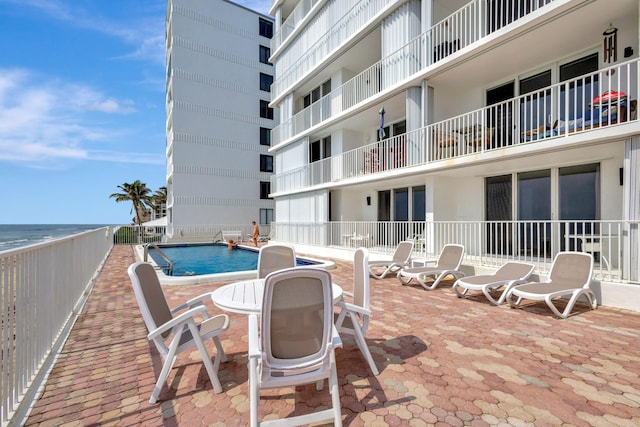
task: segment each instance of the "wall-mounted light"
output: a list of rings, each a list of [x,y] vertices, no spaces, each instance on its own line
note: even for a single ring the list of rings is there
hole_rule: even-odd
[[[370,196],[366,196],[366,202],[367,206],[370,206],[371,204],[371,198]]]

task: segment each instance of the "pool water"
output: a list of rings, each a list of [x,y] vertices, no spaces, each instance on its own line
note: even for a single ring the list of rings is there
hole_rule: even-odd
[[[173,262],[173,270],[170,275],[167,268],[162,268],[165,274],[173,276],[187,276],[211,274],[257,270],[258,251],[239,247],[230,251],[226,244],[190,244],[182,245],[161,246],[161,251]],[[166,261],[161,257],[156,249],[152,247],[149,250],[149,255],[160,267],[167,267]],[[308,265],[313,263],[298,259],[296,265]]]

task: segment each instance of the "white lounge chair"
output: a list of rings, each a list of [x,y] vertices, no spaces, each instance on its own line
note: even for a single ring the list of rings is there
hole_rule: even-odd
[[[525,283],[535,268],[532,264],[517,262],[507,262],[492,274],[469,276],[458,279],[454,284],[453,288],[459,298],[466,296],[469,290],[476,291],[481,291],[486,297],[489,302],[495,305],[500,305],[505,301],[507,293],[515,286],[519,284]],[[490,293],[501,289],[503,290],[497,300]]]
[[[159,353],[164,358],[164,363],[149,401],[155,403],[166,379],[176,359],[178,353],[197,347],[200,353],[207,372],[216,393],[222,392],[222,387],[217,376],[220,361],[226,361],[226,357],[218,336],[229,328],[229,317],[225,314],[221,314],[208,318],[206,307],[202,301],[210,298],[210,292],[194,298],[172,309],[168,306],[156,273],[152,265],[148,263],[137,262],[129,266],[128,273],[131,280],[136,298],[148,331],[147,338],[154,343]],[[203,342],[209,338],[213,338],[217,351],[213,365]],[[195,322],[198,317],[204,318],[203,322]],[[182,310],[188,310],[181,313],[177,313]]]
[[[367,248],[357,248],[354,254],[353,271],[353,293],[343,291],[343,295],[350,297],[350,302],[343,300],[338,303],[340,310],[335,316],[335,326],[339,333],[353,336],[359,349],[367,361],[373,374],[377,376],[379,372],[366,343],[365,339],[371,314],[370,305],[370,283],[368,271],[368,253]]]
[[[518,285],[512,288],[507,294],[506,299],[513,308],[519,307],[522,301],[526,299],[537,301],[544,301],[556,316],[567,319],[579,297],[584,296],[592,309],[597,309],[597,303],[594,293],[589,289],[593,272],[593,258],[592,254],[581,252],[561,252],[556,255],[552,265],[548,280],[544,282],[535,282]],[[553,301],[560,298],[570,298],[562,313]]]
[[[455,244],[449,244],[444,246],[438,259],[430,261],[426,261],[424,267],[404,268],[398,271],[397,278],[403,285],[407,285],[414,279],[423,287],[428,290],[434,290],[446,276],[453,275],[456,279],[465,275],[460,269],[464,253],[464,246]],[[433,283],[429,285],[424,280],[429,277],[434,277]],[[427,265],[434,263],[436,265]]]
[[[269,245],[262,246],[259,251],[257,271],[258,278],[265,278],[270,273],[281,269],[292,268],[296,266],[296,260],[295,249],[291,246],[280,244],[267,244]]]
[[[262,425],[293,426],[332,421],[335,426],[342,426],[339,391],[334,349],[342,344],[333,322],[334,314],[331,275],[327,270],[303,267],[283,270],[269,274],[266,278],[260,316],[253,314],[249,316],[248,342],[249,346],[249,395],[251,427]],[[290,388],[300,385],[315,383],[319,391],[323,388],[324,379],[328,380],[332,407],[319,411],[292,416],[285,419],[258,421],[260,389]]]
[[[401,241],[397,246],[393,254],[390,258],[373,261],[369,261],[368,265],[369,267],[369,274],[377,279],[381,279],[385,277],[389,274],[397,271],[404,267],[410,265],[414,243],[411,241]],[[376,268],[384,268],[383,273],[377,273]]]

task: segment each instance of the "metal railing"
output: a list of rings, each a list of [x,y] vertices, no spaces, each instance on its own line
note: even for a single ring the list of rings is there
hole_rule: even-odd
[[[437,23],[429,29],[396,51],[380,60],[317,101],[281,123],[272,130],[272,141],[275,146],[337,115],[406,79],[422,71],[431,65],[443,60],[453,53],[478,41],[506,25],[516,21],[556,0],[544,0],[533,2],[526,8],[517,6],[504,9],[487,7],[485,0],[474,0]],[[312,47],[291,67],[272,84],[273,97],[277,98],[288,87],[304,76],[309,69],[323,57]],[[353,33],[338,32],[343,38]],[[307,57],[312,58],[315,62],[305,61]],[[326,39],[321,39],[322,44],[327,43]]]
[[[59,350],[62,346],[93,285],[95,279],[112,247],[112,236],[110,228],[103,228],[48,242],[0,252],[0,348],[1,352],[0,367],[0,419],[2,426],[10,422],[18,426],[25,416],[36,393]]]
[[[295,7],[276,32],[271,40],[271,47],[273,51],[276,51],[281,45],[294,31],[304,19],[309,12],[320,0],[301,0]]]
[[[466,156],[521,144],[528,144],[555,138],[564,137],[613,125],[637,120],[637,101],[640,84],[639,59],[629,61],[560,83],[486,107],[428,125],[423,128],[354,149],[301,167],[276,174],[271,177],[272,193],[278,193],[385,171],[423,165],[438,161]]]
[[[586,251],[594,254],[596,279],[622,283],[640,283],[640,223],[636,221],[498,221],[408,222],[374,222],[351,221],[316,223],[272,223],[273,238],[278,241],[311,246],[353,248],[361,246],[368,247],[372,252],[391,253],[401,240],[413,240],[415,244],[415,257],[436,258],[445,244],[453,243],[465,245],[465,264],[497,267],[510,260],[530,262],[536,264],[538,272],[543,273],[550,269],[554,256],[560,251]]]
[[[154,243],[207,242],[212,242],[219,241],[226,231],[234,230],[239,232],[240,237],[238,242],[250,242],[253,229],[252,224],[241,224],[188,225],[178,226],[155,226],[133,225],[123,225],[114,227],[113,243],[117,245],[139,245]],[[270,233],[270,225],[259,225],[261,237],[267,237]]]

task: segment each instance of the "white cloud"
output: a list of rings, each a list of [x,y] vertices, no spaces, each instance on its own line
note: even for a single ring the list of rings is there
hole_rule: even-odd
[[[121,153],[113,152],[108,155],[103,151],[96,151],[91,148],[96,145],[112,144],[115,133],[110,127],[109,117],[114,114],[124,115],[136,110],[131,100],[119,100],[105,95],[90,87],[51,79],[24,70],[8,69],[0,69],[0,162],[20,163],[31,167],[41,167],[65,160],[84,159],[106,161],[125,161],[144,163],[152,163],[163,164],[165,160],[161,155]],[[117,129],[120,134],[126,133],[127,129]]]

